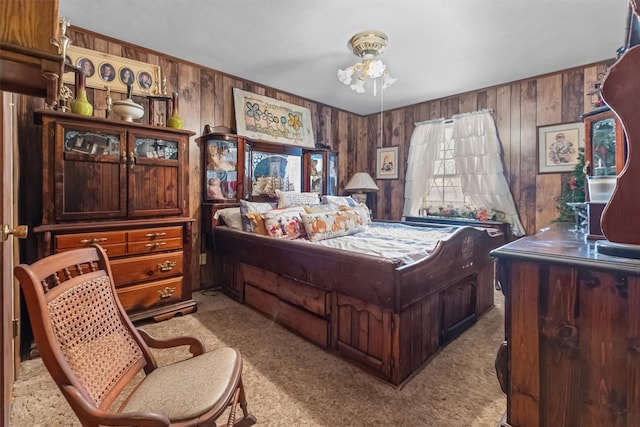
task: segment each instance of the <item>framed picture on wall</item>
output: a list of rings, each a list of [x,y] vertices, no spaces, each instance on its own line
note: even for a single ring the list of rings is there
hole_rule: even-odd
[[[243,90],[236,87],[233,89],[237,134],[251,138],[266,141],[310,148],[315,148],[315,139],[312,126],[311,111],[307,108]]]
[[[132,91],[134,95],[145,96],[160,96],[166,93],[166,82],[162,80],[160,66],[153,64],[138,61],[88,49],[75,46],[69,46],[65,61],[83,70],[86,76],[86,87],[104,89],[107,85],[112,92],[127,93],[127,85],[132,85]],[[75,84],[75,73],[68,72],[63,75],[63,83]]]
[[[377,148],[376,177],[378,179],[398,179],[398,146],[391,147]]]
[[[573,171],[578,163],[579,148],[584,148],[584,124],[580,122],[538,126],[538,138],[537,143],[538,147],[538,173],[554,173],[569,172]]]

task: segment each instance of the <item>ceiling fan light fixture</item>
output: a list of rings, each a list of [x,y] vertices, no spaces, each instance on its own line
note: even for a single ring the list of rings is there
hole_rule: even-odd
[[[386,34],[380,31],[374,30],[368,30],[357,33],[349,40],[348,45],[354,54],[363,60],[344,69],[339,69],[337,74],[339,81],[346,85],[350,85],[351,89],[359,93],[365,93],[365,80],[368,78],[374,80],[374,95],[376,95],[376,79],[382,78],[381,88],[384,90],[397,81],[397,79],[390,76],[387,70],[387,66],[379,59],[374,59],[385,50],[388,40]],[[352,83],[355,76],[356,80],[352,85]]]
[[[348,45],[356,56],[363,57],[369,56],[374,57],[379,55],[384,52],[388,41],[386,34],[380,31],[374,30],[367,30],[358,33],[349,40]]]

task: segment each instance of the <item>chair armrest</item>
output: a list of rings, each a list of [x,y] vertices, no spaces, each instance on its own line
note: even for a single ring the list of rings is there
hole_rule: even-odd
[[[69,402],[78,416],[84,421],[87,420],[96,425],[121,426],[129,426],[134,425],[148,427],[165,427],[170,426],[170,422],[169,418],[163,415],[155,413],[149,413],[135,412],[120,414],[97,409],[93,403],[88,401],[79,391],[77,388],[71,385],[63,385],[61,388],[63,393],[69,398]]]
[[[194,356],[202,355],[205,351],[204,344],[198,338],[189,336],[181,336],[163,340],[152,337],[145,331],[141,329],[137,329],[138,332],[149,347],[159,349],[165,349],[185,345],[189,345],[189,352]]]

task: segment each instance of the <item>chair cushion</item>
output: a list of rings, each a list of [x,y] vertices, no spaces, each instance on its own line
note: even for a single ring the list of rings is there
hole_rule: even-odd
[[[170,365],[159,367],[144,378],[140,384],[120,410],[122,414],[135,411],[152,412],[165,415],[173,422],[197,417],[210,410],[229,389],[235,389],[241,374],[241,357],[239,352],[233,348],[225,347],[208,352]]]

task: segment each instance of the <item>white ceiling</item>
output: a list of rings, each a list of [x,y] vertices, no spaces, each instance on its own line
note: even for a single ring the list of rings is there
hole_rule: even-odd
[[[612,58],[624,41],[628,5],[626,0],[328,0],[321,1],[297,0],[60,0],[60,16],[70,18],[71,24],[287,92],[318,102],[363,115],[380,111],[380,94],[375,98],[371,91],[359,95],[337,80],[337,70],[355,63],[357,59],[346,44],[356,32],[371,29],[384,31],[389,39],[387,49],[380,57],[398,82],[384,92],[384,109],[391,109]]]

